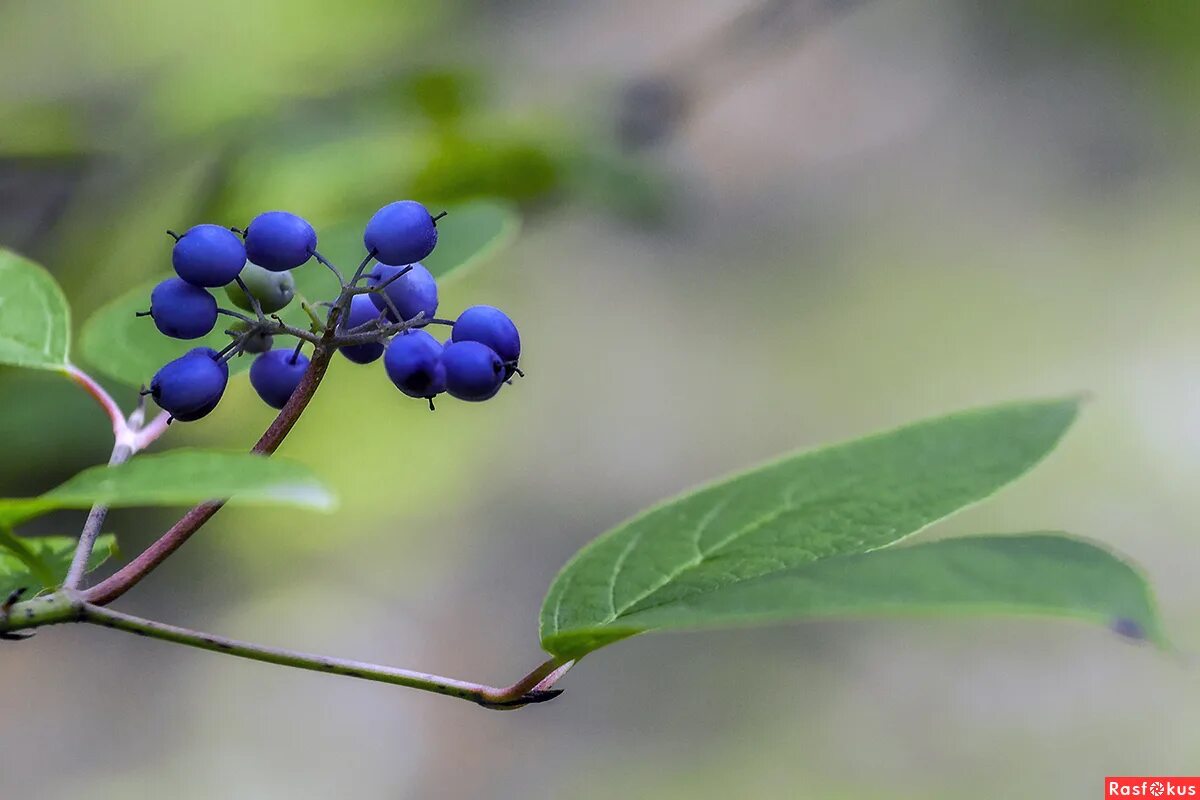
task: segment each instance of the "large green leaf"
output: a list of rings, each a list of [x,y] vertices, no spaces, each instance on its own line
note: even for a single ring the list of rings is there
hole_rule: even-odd
[[[18,589],[26,589],[23,598],[27,599],[40,591],[57,587],[65,578],[71,563],[77,539],[67,536],[44,536],[40,537],[14,537],[18,547],[24,550],[25,559],[19,556],[0,542],[0,601],[6,599],[10,593]],[[115,535],[105,534],[97,538],[88,565],[88,571],[94,570],[118,553]],[[38,566],[32,567],[27,561],[30,556],[36,560]]]
[[[541,611],[542,646],[556,655],[574,657],[639,630],[624,621],[632,615],[833,556],[864,552],[889,545],[966,506],[983,499],[1031,468],[1055,446],[1078,412],[1077,400],[1066,399],[1013,404],[958,413],[842,444],[795,455],[688,494],[643,513],[590,543],[565,566],[550,588]]]
[[[69,306],[59,286],[52,276],[40,266],[8,250],[0,248],[0,364],[46,369],[61,369],[68,362],[70,328]]]
[[[1119,558],[1098,546],[1057,533],[966,537],[831,558],[745,580],[627,614],[620,622],[629,632],[667,628],[676,629],[736,626],[835,616],[934,614],[1012,614],[1076,618],[1108,625],[1126,635],[1164,642],[1150,590],[1140,573]],[[570,640],[556,640],[561,647]]]
[[[149,317],[137,317],[136,312],[148,310],[151,289],[172,274],[165,272],[104,305],[85,322],[81,334],[81,347],[85,361],[106,376],[134,386],[147,384],[160,366],[195,347],[208,346],[220,350],[231,340],[223,332],[233,319],[221,316],[215,330],[204,338],[190,341],[174,340],[159,333]],[[519,228],[519,216],[514,207],[501,201],[477,200],[450,208],[447,216],[439,221],[439,243],[436,252],[423,262],[441,280],[458,277],[510,244]],[[348,280],[363,255],[362,230],[366,220],[321,229],[319,248],[324,256],[340,267]],[[298,296],[313,302],[331,300],[338,294],[339,285],[333,274],[314,260],[294,271]],[[280,314],[290,324],[307,328],[310,321],[296,300]],[[230,361],[231,373],[248,369],[253,357],[241,356]],[[222,288],[213,291],[222,307],[231,307]]]
[[[45,494],[31,498],[0,499],[0,523],[14,524],[55,509],[87,508],[96,503],[117,507],[142,506],[174,506],[225,498],[235,504],[291,505],[329,511],[335,506],[334,497],[306,466],[297,462],[243,453],[232,453],[194,449],[178,449],[163,454],[141,455],[121,465],[88,468]]]

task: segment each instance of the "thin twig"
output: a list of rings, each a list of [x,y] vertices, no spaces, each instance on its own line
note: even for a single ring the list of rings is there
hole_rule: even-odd
[[[394,282],[405,275],[412,271],[413,265],[406,265],[400,270],[381,282],[373,286],[369,287],[368,291],[373,292],[381,292]]]
[[[318,251],[312,249],[311,254],[316,260],[330,270],[337,279],[340,285],[345,286],[346,284],[343,276],[336,266],[323,257]]]
[[[108,505],[98,503],[92,506],[80,535],[63,587],[69,591],[78,589],[83,581],[94,546],[108,511]],[[129,443],[118,441],[114,446],[108,463],[109,467],[118,465],[129,459],[135,453],[135,448]]]
[[[563,663],[553,658],[513,685],[506,687],[496,687],[398,668],[271,647],[227,638],[146,619],[90,604],[83,603],[78,620],[160,640],[262,662],[408,687],[462,699],[493,709],[509,709],[553,699],[561,691],[538,687],[547,677],[562,669]]]
[[[353,288],[362,277],[367,266],[374,260],[376,254],[373,250],[370,254],[369,252],[360,263],[357,268],[352,279],[348,285]]]
[[[148,424],[143,425],[145,409],[143,397],[135,410],[127,420],[118,404],[95,379],[79,368],[68,364],[63,369],[64,374],[81,386],[100,404],[110,418],[113,428],[114,442],[108,465],[115,466],[124,462],[137,452],[145,448],[165,432],[170,416],[165,412],[161,413]],[[94,545],[107,514],[107,506],[95,503],[90,510],[80,535],[64,585],[69,590],[77,589],[82,582]]]
[[[142,451],[168,430],[169,421],[171,416],[167,411],[161,411],[153,420],[137,430],[133,437],[135,451]]]
[[[241,313],[228,309],[219,306],[216,313],[236,318],[244,322],[252,324],[257,324],[257,320]]]
[[[277,315],[273,315],[274,324],[268,323],[271,326],[265,331],[274,335],[284,334],[296,337],[312,344],[316,345],[321,343],[322,337],[309,331],[304,330],[290,325],[284,322]]]
[[[240,274],[235,277],[235,282],[248,299],[257,318],[260,323],[266,323],[266,318],[258,299],[251,291]]]

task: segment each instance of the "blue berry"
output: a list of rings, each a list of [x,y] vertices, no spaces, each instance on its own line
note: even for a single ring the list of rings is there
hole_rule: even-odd
[[[215,298],[204,289],[187,282],[180,278],[170,278],[161,282],[152,290],[150,315],[159,331],[168,336],[180,339],[197,339],[209,333],[215,325],[217,316],[217,306]]]
[[[457,342],[473,341],[487,345],[508,365],[515,366],[520,356],[521,347],[519,334],[515,325],[508,316],[498,309],[487,305],[479,305],[469,308],[461,314],[452,329],[452,339]]]
[[[297,267],[308,261],[317,246],[317,236],[313,228],[306,220],[290,212],[270,211],[260,214],[252,220],[246,231],[245,244],[246,254],[251,262],[275,273]]]
[[[263,313],[268,314],[276,312],[287,306],[295,296],[295,279],[290,271],[272,272],[248,261],[240,275],[253,297],[257,300]],[[235,281],[225,286],[225,293],[233,304],[247,311],[254,311],[254,306],[250,299]]]
[[[500,358],[491,348],[478,342],[468,341],[455,341],[445,347],[442,354],[442,363],[445,369],[447,393],[458,399],[468,401],[482,401],[492,398],[498,391],[506,377],[505,367]]]
[[[371,301],[379,311],[387,311],[388,318],[395,322],[411,320],[423,312],[425,321],[431,319],[435,316],[438,305],[438,289],[436,281],[428,270],[420,263],[413,263],[407,273],[387,284],[382,293],[372,293],[368,295]],[[380,264],[368,275],[368,285],[375,286],[385,282],[394,275],[406,268]],[[385,293],[402,317],[394,320],[391,310],[381,295]]]
[[[371,301],[367,295],[354,295],[351,300],[346,322],[343,327],[347,331],[379,317],[380,313]],[[339,349],[346,358],[356,363],[363,364],[371,363],[377,359],[384,353],[384,343],[376,342],[366,344],[345,346]]]
[[[241,337],[241,350],[246,353],[253,354],[259,354],[271,350],[273,346],[273,336],[260,329],[257,325],[238,320],[231,325],[229,330]]]
[[[217,360],[217,353],[210,348],[195,348],[160,368],[150,383],[150,393],[158,406],[180,421],[193,421],[205,416],[215,408],[225,390],[228,379],[228,365]]]
[[[392,382],[406,395],[417,398],[432,398],[446,389],[446,372],[441,362],[444,347],[425,331],[411,330],[396,335],[388,346],[384,358],[385,369]]]
[[[392,202],[377,211],[367,224],[364,234],[364,245],[381,263],[389,265],[407,265],[427,257],[437,245],[438,235],[436,224],[426,207],[414,200]]]
[[[191,284],[202,287],[218,287],[230,283],[238,275],[246,261],[246,250],[240,238],[229,229],[213,224],[202,224],[193,227],[177,240],[172,251],[173,266],[179,277]]]
[[[282,409],[286,404],[300,382],[309,364],[309,359],[292,348],[271,350],[258,356],[251,366],[249,373],[250,382],[262,400],[276,409]]]

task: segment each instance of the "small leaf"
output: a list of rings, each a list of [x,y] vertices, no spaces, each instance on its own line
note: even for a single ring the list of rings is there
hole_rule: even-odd
[[[8,597],[11,592],[20,588],[26,589],[23,599],[28,599],[40,591],[55,588],[63,582],[69,569],[77,542],[76,538],[68,536],[43,536],[39,537],[14,537],[26,548],[42,561],[55,579],[52,583],[48,583],[34,574],[21,559],[0,547],[0,601]],[[118,553],[116,537],[110,533],[97,537],[88,565],[88,572],[96,569]]]
[[[161,335],[149,317],[136,317],[136,312],[148,310],[151,290],[171,273],[165,273],[125,293],[97,310],[85,323],[81,332],[81,349],[86,362],[104,375],[132,386],[146,385],[161,366],[195,347],[208,346],[220,351],[231,339],[223,332],[234,320],[221,316],[213,332],[199,340],[181,341]],[[448,215],[439,221],[439,245],[433,254],[423,262],[440,281],[460,276],[510,244],[521,224],[517,209],[504,201],[478,200],[450,208]],[[319,250],[336,264],[348,280],[365,252],[361,240],[366,219],[320,230]],[[334,299],[340,290],[336,278],[327,269],[314,260],[293,271],[298,296],[312,303]],[[292,325],[308,329],[310,320],[295,300],[279,316]],[[247,370],[254,357],[244,355],[230,360],[231,374]],[[213,289],[213,293],[222,307],[231,308],[223,289]]]
[[[1096,545],[1059,534],[1037,533],[967,537],[831,558],[753,578],[626,615],[620,623],[628,631],[744,626],[833,616],[1006,614],[1073,618],[1107,625],[1126,635],[1165,644],[1152,597],[1144,578],[1130,565]],[[569,651],[587,644],[561,637],[554,642]]]
[[[0,364],[46,369],[60,369],[68,363],[70,324],[69,306],[58,284],[48,272],[36,264],[8,250],[0,248]]]
[[[231,453],[193,449],[180,449],[161,454],[139,456],[119,466],[98,466],[87,469],[39,497],[0,500],[0,522],[13,524],[56,509],[87,508],[96,503],[117,507],[142,506],[175,506],[228,498],[230,503],[298,506],[328,511],[336,505],[333,496],[305,465],[287,460],[242,453]]]
[[[625,621],[632,615],[834,556],[864,552],[887,546],[968,505],[984,499],[1031,468],[1052,449],[1077,415],[1078,401],[1067,399],[1007,405],[958,413],[843,444],[794,455],[660,505],[605,534],[580,551],[555,578],[542,607],[541,624],[542,645],[557,656],[574,657],[639,630]]]
[[[32,548],[21,538],[12,533],[11,529],[6,526],[0,526],[0,551],[18,560],[27,571],[44,585],[49,585],[55,583],[56,577],[49,564]]]

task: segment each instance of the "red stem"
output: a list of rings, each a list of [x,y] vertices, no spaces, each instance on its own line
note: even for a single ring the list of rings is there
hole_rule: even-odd
[[[62,368],[63,373],[87,391],[90,396],[95,399],[110,419],[115,439],[120,441],[129,429],[123,412],[115,401],[98,382],[85,372],[72,365],[68,364]]]

